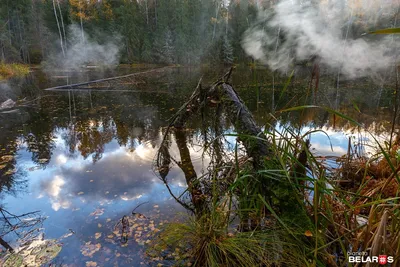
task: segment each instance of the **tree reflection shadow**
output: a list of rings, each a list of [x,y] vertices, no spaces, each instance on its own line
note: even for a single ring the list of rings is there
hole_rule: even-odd
[[[6,236],[10,237],[14,236],[17,238],[17,242],[23,245],[24,244],[38,238],[41,233],[42,224],[45,219],[46,218],[41,215],[40,211],[35,211],[23,214],[17,215],[10,212],[3,207],[0,207],[0,230],[0,244],[4,247],[11,252],[15,252],[14,251],[13,247],[7,242],[3,239]]]

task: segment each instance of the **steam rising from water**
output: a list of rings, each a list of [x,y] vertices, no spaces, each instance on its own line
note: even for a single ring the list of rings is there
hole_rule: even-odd
[[[107,42],[103,44],[99,44],[99,42],[88,37],[87,33],[83,32],[77,24],[73,24],[68,27],[68,44],[66,48],[65,56],[60,52],[50,57],[48,63],[61,67],[63,69],[71,69],[76,70],[87,64],[91,64],[98,65],[102,67],[113,67],[119,63],[120,41],[120,36],[111,36],[107,37]]]
[[[322,64],[351,78],[367,76],[385,70],[394,64],[396,59],[395,52],[398,45],[397,37],[381,35],[377,36],[362,36],[362,33],[375,29],[387,27],[392,27],[395,22],[394,18],[400,7],[400,0],[356,0],[350,1],[342,0],[328,1],[324,0],[314,1],[282,0],[275,7],[273,12],[260,11],[259,23],[246,31],[242,44],[247,54],[269,66],[273,70],[287,71],[295,63],[317,56]]]

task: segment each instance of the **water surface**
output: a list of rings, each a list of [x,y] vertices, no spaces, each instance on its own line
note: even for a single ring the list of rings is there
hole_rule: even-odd
[[[218,78],[225,71],[200,68],[172,68],[111,83],[96,84],[97,89],[45,91],[44,88],[87,81],[142,71],[141,69],[120,68],[113,71],[104,71],[89,69],[78,72],[59,72],[45,73],[37,69],[25,78],[0,83],[0,102],[10,98],[20,102],[18,107],[0,111],[0,145],[1,207],[15,215],[38,211],[44,218],[42,231],[47,239],[60,239],[63,245],[62,251],[53,262],[70,266],[83,266],[97,262],[99,266],[136,266],[151,265],[142,253],[154,233],[166,223],[189,213],[174,199],[154,169],[154,159],[169,119],[188,98],[202,76],[204,86]],[[291,106],[308,104],[336,108],[364,124],[366,128],[378,134],[385,134],[390,128],[391,116],[392,86],[367,79],[340,82],[339,89],[332,75],[322,75],[318,88],[310,88],[311,70],[305,67],[297,70],[289,87],[284,87],[288,76],[275,74],[263,69],[238,68],[233,74],[232,83],[251,111],[260,125],[268,124],[278,128],[287,125],[303,131],[313,128],[322,129],[331,136],[329,140],[322,132],[311,135],[312,146],[315,152],[324,155],[341,155],[347,152],[348,137],[360,135],[350,123],[321,110],[311,109],[302,112],[280,113],[275,112]],[[202,152],[202,121],[194,118],[187,126],[183,142],[190,153],[190,158],[198,175],[205,172],[208,159]],[[184,172],[176,166],[169,171],[167,178],[171,192],[179,196],[187,186]],[[121,221],[124,215],[131,217],[133,224],[127,243],[120,241]],[[178,148],[176,136],[171,136],[170,154],[179,162],[183,152]],[[2,237],[11,245],[18,247],[18,236],[13,232]],[[231,125],[223,124],[225,134],[233,131]],[[227,142],[234,142],[235,138],[227,138]],[[360,134],[369,139],[364,131]]]

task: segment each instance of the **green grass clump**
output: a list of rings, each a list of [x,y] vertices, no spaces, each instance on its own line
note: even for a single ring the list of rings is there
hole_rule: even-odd
[[[13,76],[23,76],[29,73],[29,66],[23,64],[15,63],[10,64],[0,63],[0,80],[8,79],[9,78]]]
[[[291,242],[292,238],[289,232],[278,225],[276,225],[267,230],[263,231],[239,232],[233,229],[228,230],[227,225],[227,213],[220,210],[215,210],[210,213],[205,214],[199,218],[191,217],[185,222],[178,223],[178,222],[168,224],[154,241],[147,251],[148,256],[161,260],[173,260],[175,266],[206,266],[204,267],[231,266],[253,267],[260,266],[305,266],[309,264],[303,261],[307,258],[305,254],[305,249],[296,243]],[[299,236],[304,236],[302,232]],[[160,254],[165,256],[160,258]]]

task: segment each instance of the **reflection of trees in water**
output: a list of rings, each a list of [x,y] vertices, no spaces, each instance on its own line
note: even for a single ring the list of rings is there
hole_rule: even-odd
[[[90,95],[86,92],[74,93],[73,104],[75,116],[71,117],[69,112],[70,100],[67,93],[59,93],[55,96],[42,98],[35,102],[36,106],[26,109],[27,118],[13,121],[5,117],[6,122],[0,134],[0,143],[7,153],[0,151],[0,155],[15,155],[17,148],[15,141],[22,135],[22,140],[27,143],[27,150],[32,153],[32,161],[43,167],[47,165],[56,146],[54,139],[57,133],[61,132],[69,157],[77,157],[76,150],[85,158],[92,156],[94,163],[102,158],[106,144],[116,139],[119,145],[134,151],[139,145],[151,143],[152,147],[156,147],[162,127],[185,97],[192,89],[191,79],[196,83],[202,69],[179,69],[159,73],[156,83],[152,77],[141,77],[142,82],[134,85],[144,90],[154,85],[154,91],[161,90],[164,94],[150,93],[100,93],[93,91]],[[375,109],[374,90],[364,90],[374,86],[368,79],[355,82],[343,81],[340,87],[342,97],[340,111],[377,132],[389,130],[387,123],[391,120],[389,110]],[[336,92],[335,81],[322,74],[318,91],[315,95],[310,93],[308,97],[304,94],[309,83],[310,71],[306,68],[303,74],[297,72],[292,82],[283,94],[282,90],[287,80],[284,76],[275,77],[275,102],[276,111],[291,106],[316,103],[321,106],[331,106],[335,101]],[[237,71],[233,76],[233,83],[261,126],[267,123],[278,124],[271,117],[271,75],[267,70]],[[319,128],[326,126],[336,129],[352,129],[352,125],[344,120],[317,109],[310,109],[303,112],[279,113],[279,123],[299,128],[306,126],[313,126]],[[213,127],[215,133],[207,133],[200,119],[191,121],[189,127],[195,131],[186,133],[187,144],[213,142],[215,149],[212,153],[223,149],[223,140],[214,137],[229,129],[229,125],[224,121],[224,115],[220,116],[213,121],[220,129]],[[8,190],[16,183],[19,170],[15,173],[16,159],[12,159],[0,170],[2,186]],[[28,89],[19,86],[26,96],[37,98],[42,91],[37,90],[38,86],[31,76],[23,82]],[[390,88],[383,91],[381,105],[390,106],[389,96]],[[362,113],[358,112],[352,104],[355,99]],[[216,71],[207,71],[206,78],[214,76]],[[41,82],[47,83],[44,78],[40,77]],[[259,97],[256,96],[256,88],[260,93]],[[19,177],[24,176],[20,172]]]
[[[155,171],[173,198],[186,209],[198,214],[208,209],[208,202],[210,199],[206,197],[212,194],[212,182],[215,177],[212,170],[220,168],[224,164],[231,160],[232,156],[228,150],[229,144],[223,133],[229,126],[227,119],[222,112],[216,112],[217,116],[203,116],[197,120],[193,119],[186,126],[190,128],[172,128],[168,127],[163,133],[164,137],[160,144],[156,158],[154,163]],[[179,195],[175,194],[171,188],[170,182],[174,177],[168,176],[170,169],[177,166],[182,172],[186,182],[187,188],[183,193]],[[202,162],[202,171],[197,174],[193,160],[193,152],[201,152]],[[175,140],[178,150],[176,153],[172,140]],[[218,187],[222,181],[217,181]]]
[[[110,123],[109,118],[103,118],[103,120],[94,120],[78,121],[76,125],[76,130],[78,142],[78,149],[85,160],[89,155],[92,155],[93,162],[96,162],[101,159],[104,152],[104,145],[112,141],[114,134],[114,130]]]
[[[53,132],[45,132],[41,133],[36,131],[36,136],[34,133],[30,133],[26,136],[25,140],[27,145],[27,150],[32,153],[32,161],[41,166],[46,166],[50,159],[54,148],[55,148],[54,137]]]
[[[159,133],[159,129],[172,114],[168,111],[173,104],[180,103],[179,98],[183,98],[181,94],[185,94],[186,88],[179,88],[185,86],[191,90],[188,79],[196,81],[201,69],[188,69],[178,68],[159,73],[154,86],[159,90],[174,93],[170,94],[157,95],[145,93],[125,94],[109,94],[92,92],[90,96],[86,93],[74,93],[74,112],[76,116],[71,121],[68,108],[69,100],[66,94],[48,99],[43,98],[39,104],[38,110],[31,112],[31,117],[27,125],[29,130],[35,136],[28,148],[32,153],[34,161],[50,157],[54,147],[52,143],[55,128],[65,130],[63,137],[68,147],[69,155],[72,156],[77,148],[85,158],[94,153],[93,159],[98,160],[104,151],[104,145],[116,137],[119,144],[134,149],[135,145],[150,141],[154,147]],[[320,85],[315,99],[309,99],[310,103],[305,102],[305,95],[311,74],[309,69],[303,67],[303,74],[298,71],[284,94],[280,95],[287,78],[283,76],[276,77],[275,88],[276,110],[287,107],[288,101],[292,106],[313,103],[323,106],[331,106],[335,101],[336,90],[335,83],[328,75],[321,76]],[[271,112],[271,76],[267,70],[239,71],[233,77],[232,83],[239,89],[241,95],[252,111],[256,108],[258,100],[264,102],[255,114],[256,119],[263,125]],[[364,103],[358,103],[361,110],[371,116],[375,116],[370,108],[375,104],[374,97],[368,97],[360,98],[359,92],[367,86],[371,87],[371,81],[361,80],[353,83],[344,81],[341,85],[343,101],[350,105],[344,105],[341,109],[345,111],[353,111],[352,115],[358,116],[351,104],[351,99],[363,99]],[[290,115],[282,114],[282,122],[297,126],[311,123],[316,126],[320,126],[328,124],[336,127],[341,122],[334,120],[322,112],[318,111],[309,111],[302,114],[291,113]],[[114,133],[111,129],[94,129],[88,125],[88,121],[93,121],[102,125],[108,125],[107,120],[113,120]],[[151,84],[154,77],[142,77],[143,83],[134,85],[146,89]],[[28,87],[37,88],[34,82],[26,81]],[[206,77],[215,75],[215,70],[207,71]],[[367,123],[372,121],[371,117],[360,118]],[[260,99],[256,98],[256,89],[260,91]],[[379,113],[381,122],[386,120],[383,115]],[[382,105],[389,104],[383,100]],[[32,88],[31,92],[38,92]],[[373,94],[372,91],[365,94]]]
[[[187,144],[186,135],[184,131],[177,129],[174,133],[180,156],[180,162],[175,162],[180,168],[184,174],[188,188],[188,190],[191,196],[191,203],[193,204],[194,208],[196,214],[200,214],[205,207],[204,203],[205,199],[203,197],[203,190],[201,185],[199,181],[191,159],[190,152]]]
[[[390,124],[387,123],[392,121],[391,107],[392,107],[391,95],[392,90],[389,85],[385,90],[381,100],[381,106],[376,109],[376,90],[378,85],[375,86],[371,81],[360,80],[358,81],[344,81],[340,88],[341,99],[339,101],[340,104],[337,111],[342,113],[360,123],[373,132],[377,134],[384,132],[390,131]],[[253,109],[256,121],[261,125],[266,123],[277,124],[276,120],[270,116],[270,112],[278,119],[280,124],[300,128],[306,126],[318,128],[328,127],[338,131],[345,130],[355,130],[354,125],[346,120],[328,113],[329,112],[316,108],[303,109],[305,110],[279,113],[273,113],[267,102],[270,98],[266,92],[260,94],[264,102],[258,110]],[[331,85],[334,83],[325,77],[324,84],[319,86],[318,91],[313,94],[312,92],[306,93],[308,89],[305,83],[294,80],[284,93],[279,92],[281,84],[277,84],[278,91],[278,95],[274,95],[276,99],[282,98],[277,105],[277,111],[291,107],[309,105],[316,105],[322,107],[334,108],[336,100],[335,87]],[[250,109],[255,106],[255,102],[256,97],[250,97],[251,93],[245,91],[245,94],[240,93],[249,105]]]
[[[31,212],[24,214],[16,215],[11,212],[2,204],[0,204],[0,245],[11,252],[15,251],[14,250],[9,240],[16,240],[21,242],[30,240],[36,237],[39,232],[38,230],[41,226],[41,224],[44,219],[38,212]],[[26,171],[22,169],[17,169],[17,151],[20,141],[16,135],[15,137],[15,141],[10,142],[6,145],[7,149],[0,151],[0,166],[2,166],[0,170],[0,200],[7,194],[17,195],[18,192],[25,190],[27,183],[26,177],[27,175]]]
[[[67,155],[72,158],[75,157],[75,152],[78,142],[76,130],[75,127],[77,126],[73,123],[69,123],[67,127],[65,132],[61,136],[65,143],[65,145],[68,149],[69,154]]]
[[[5,248],[11,252],[15,251],[12,246],[8,240],[16,239],[17,242],[22,245],[27,242],[31,242],[33,240],[38,238],[41,233],[40,229],[45,218],[37,211],[17,215],[12,213],[6,209],[2,206],[0,206],[0,244]]]
[[[4,150],[0,150],[0,199],[1,197],[1,193],[4,192],[15,195],[17,192],[22,191],[26,188],[26,171],[20,168],[17,168],[17,152],[19,141],[17,141],[18,137],[11,132],[10,133],[10,139],[14,136],[16,141],[9,141],[5,144],[1,143],[1,147],[5,147]],[[4,142],[2,139],[0,142]]]

